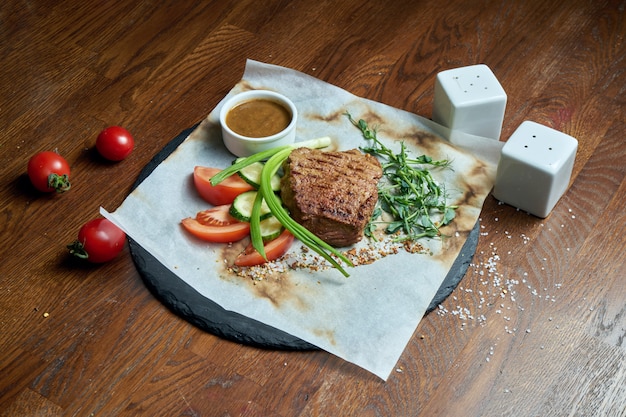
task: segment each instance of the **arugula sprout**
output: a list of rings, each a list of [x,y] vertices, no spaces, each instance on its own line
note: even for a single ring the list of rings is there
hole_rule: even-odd
[[[447,205],[445,187],[439,185],[434,179],[428,168],[449,168],[450,164],[449,160],[433,160],[430,156],[422,155],[416,158],[410,158],[404,142],[400,142],[400,151],[396,154],[378,139],[376,128],[369,127],[366,121],[362,119],[356,121],[347,111],[345,114],[353,125],[357,127],[367,141],[371,141],[371,145],[361,147],[362,151],[382,159],[381,164],[385,181],[380,182],[378,188],[379,200],[365,232],[368,237],[373,238],[383,211],[389,214],[393,220],[386,223],[385,233],[393,234],[401,230],[402,234],[394,240],[399,241],[417,240],[423,237],[441,237],[440,228],[450,223],[455,217],[456,206]]]

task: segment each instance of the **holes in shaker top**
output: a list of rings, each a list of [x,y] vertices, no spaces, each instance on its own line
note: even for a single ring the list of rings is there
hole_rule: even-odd
[[[457,81],[461,78],[458,76],[453,76],[452,79],[456,81]],[[470,87],[474,87],[475,86],[474,83],[470,83],[469,85]],[[469,91],[466,89],[463,90],[464,93],[468,93]],[[484,90],[488,90],[488,86],[484,86]],[[479,79],[480,77],[480,75],[476,75],[476,78]]]
[[[554,148],[550,146],[551,147],[546,148],[550,151],[552,151]],[[524,145],[525,150],[526,149],[529,148],[529,145],[525,144],[527,145]],[[530,136],[534,139],[535,139],[538,137],[535,135]]]

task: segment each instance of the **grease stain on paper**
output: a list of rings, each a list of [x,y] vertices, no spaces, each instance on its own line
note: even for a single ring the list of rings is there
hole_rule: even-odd
[[[329,329],[313,329],[313,334],[318,337],[318,338],[327,340],[331,345],[336,346],[337,342],[335,338],[335,332]]]

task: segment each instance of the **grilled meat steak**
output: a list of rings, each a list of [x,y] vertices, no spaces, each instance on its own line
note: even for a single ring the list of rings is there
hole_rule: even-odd
[[[285,174],[281,181],[281,198],[291,214],[292,218],[330,245],[337,247],[347,246],[357,242],[362,238],[364,229],[372,214],[378,198],[377,185],[382,175],[382,169],[378,160],[374,157],[354,149],[347,151],[324,151],[306,148],[298,148],[293,150],[283,166]]]

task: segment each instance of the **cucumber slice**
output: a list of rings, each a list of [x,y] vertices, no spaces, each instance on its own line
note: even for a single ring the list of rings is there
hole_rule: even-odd
[[[273,215],[261,221],[260,224],[261,236],[264,242],[266,242],[277,238],[281,234],[284,229],[284,227],[276,217]]]
[[[251,218],[251,211],[258,191],[252,191],[248,191],[241,194],[236,197],[231,206],[229,211],[232,216],[241,221],[249,222]],[[273,214],[271,212],[264,199],[261,206],[261,212],[260,219],[262,220],[267,218]]]
[[[262,162],[255,162],[241,169],[238,173],[240,177],[253,186],[258,189],[260,185],[261,172],[262,172],[264,165]],[[271,187],[274,192],[278,192],[280,189],[280,177],[276,173],[271,179]]]

